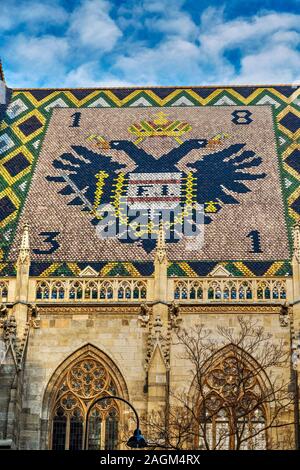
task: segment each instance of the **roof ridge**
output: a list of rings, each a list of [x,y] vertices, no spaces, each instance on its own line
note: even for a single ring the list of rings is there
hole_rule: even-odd
[[[300,84],[287,83],[283,84],[272,84],[258,85],[254,84],[226,85],[190,85],[174,86],[170,85],[166,86],[153,85],[137,86],[132,85],[130,86],[115,86],[111,87],[107,86],[103,87],[94,87],[90,86],[84,87],[35,87],[29,88],[24,87],[12,88],[14,92],[15,91],[47,90],[58,90],[62,91],[83,90],[103,90],[126,89],[135,90],[168,89],[180,89],[184,90],[189,89],[198,89],[213,88],[217,89],[236,88],[263,88],[265,89],[277,87],[285,87],[298,88]]]

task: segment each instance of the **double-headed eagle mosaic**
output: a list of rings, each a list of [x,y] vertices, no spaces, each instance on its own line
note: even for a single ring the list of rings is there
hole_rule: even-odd
[[[64,196],[71,196],[66,204],[81,206],[81,210],[90,213],[91,224],[97,225],[96,209],[99,204],[111,204],[116,210],[116,191],[119,186],[119,193],[125,195],[131,206],[139,208],[152,208],[154,204],[157,211],[176,203],[183,206],[185,202],[183,184],[189,173],[192,184],[192,205],[204,205],[204,223],[211,223],[213,219],[210,214],[220,211],[225,204],[239,204],[239,195],[251,191],[249,181],[266,178],[266,173],[253,172],[262,162],[262,158],[246,148],[246,143],[238,143],[227,146],[225,145],[228,135],[221,133],[209,139],[194,138],[182,140],[183,135],[191,131],[191,126],[187,123],[179,121],[170,121],[164,113],[158,113],[156,119],[142,122],[131,126],[128,131],[138,139],[134,140],[115,140],[107,141],[104,137],[93,135],[87,137],[88,145],[71,145],[71,151],[60,155],[52,164],[59,174],[46,176],[49,181],[61,183],[58,193]],[[158,158],[141,148],[140,144],[145,138],[171,136],[176,146]],[[129,171],[126,164],[116,159],[117,152],[123,152],[129,157],[135,167]],[[155,242],[148,240],[139,240],[144,249],[148,252],[154,248]],[[180,162],[184,158],[185,166],[191,171],[183,172],[180,168]],[[133,243],[131,239],[122,237],[122,242]],[[188,156],[192,152],[193,157],[189,163]],[[168,242],[177,240],[171,238]]]

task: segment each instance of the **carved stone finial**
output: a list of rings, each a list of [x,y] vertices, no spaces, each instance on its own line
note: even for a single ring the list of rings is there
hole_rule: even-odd
[[[166,249],[165,236],[163,222],[161,221],[159,226],[159,230],[157,242],[155,257],[155,259],[159,261],[159,263],[162,263],[166,258]]]
[[[294,225],[293,232],[293,242],[294,240],[293,247],[293,254],[299,263],[300,261],[300,219],[298,219]]]
[[[30,252],[29,233],[29,224],[26,222],[23,227],[23,229],[20,247],[18,260],[22,263],[27,262],[25,261],[30,261]]]

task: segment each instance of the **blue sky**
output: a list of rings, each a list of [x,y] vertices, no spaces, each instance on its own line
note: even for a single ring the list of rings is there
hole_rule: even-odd
[[[8,85],[12,87],[77,87],[167,85],[253,84],[300,83],[300,0],[226,0],[222,1],[190,0],[42,0],[1,0],[0,27],[0,52]]]

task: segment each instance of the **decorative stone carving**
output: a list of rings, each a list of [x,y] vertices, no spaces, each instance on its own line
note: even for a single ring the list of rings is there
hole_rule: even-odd
[[[162,322],[162,321],[159,315],[157,315],[154,321],[153,326],[154,331],[156,338],[159,338],[161,334],[161,330],[163,325]]]
[[[7,306],[3,304],[0,304],[0,328],[3,328],[5,319],[7,315],[8,311]]]
[[[147,347],[146,362],[145,367],[147,371],[156,348],[159,348],[162,354],[165,364],[166,368],[168,369],[170,365],[170,352],[171,334],[171,330],[170,321],[165,329],[160,315],[157,315],[154,320],[150,320],[148,324],[148,332]]]
[[[151,309],[146,303],[142,303],[140,309],[140,314],[138,317],[139,323],[142,328],[145,328],[148,324],[150,319]]]
[[[29,307],[30,320],[30,324],[33,328],[37,329],[40,328],[40,322],[39,307],[36,306],[38,305],[31,304]]]
[[[3,326],[3,337],[5,342],[9,342],[9,341],[13,344],[17,343],[16,342],[17,328],[17,323],[14,314],[10,314],[4,321]]]
[[[166,260],[166,245],[165,240],[164,227],[162,222],[161,222],[159,227],[159,231],[158,236],[156,249],[155,256],[155,260],[156,260],[160,263],[164,263],[162,262]]]
[[[21,242],[19,250],[18,262],[22,264],[26,263],[30,263],[30,253],[29,232],[29,224],[25,221],[23,228]]]
[[[299,263],[300,259],[300,223],[298,219],[294,226],[293,231],[293,252],[294,256]]]
[[[0,304],[0,318],[2,318],[6,316],[8,312],[8,309],[6,305],[2,304]]]
[[[287,303],[285,303],[285,304],[281,306],[281,309],[279,314],[279,318],[280,326],[283,327],[287,327],[289,324],[289,307]]]
[[[105,306],[85,306],[75,307],[67,305],[63,306],[51,305],[47,306],[40,306],[40,315],[51,315],[53,318],[53,315],[72,315],[81,314],[92,315],[94,316],[98,314],[118,314],[122,315],[133,314],[139,315],[140,311],[140,306],[136,305],[129,305],[115,306],[111,305]]]
[[[22,336],[21,340],[19,340],[15,348],[15,351],[18,363],[19,368],[21,369],[23,361],[24,354],[28,338],[29,334],[30,326],[30,322],[27,322],[25,327],[23,336]]]
[[[194,305],[190,306],[182,305],[180,309],[182,314],[199,314],[203,313],[220,314],[230,314],[234,313],[239,314],[260,314],[279,314],[281,306],[257,305],[249,305],[245,306],[241,305],[226,305]]]
[[[180,308],[178,303],[177,302],[173,302],[169,307],[169,320],[171,328],[178,329],[182,321],[182,317],[180,315]]]
[[[0,305],[0,327],[3,331],[2,340],[5,346],[5,352],[11,347],[13,352],[16,363],[17,368],[20,370],[22,366],[24,353],[28,338],[30,326],[30,322],[27,322],[23,333],[22,338],[18,338],[17,333],[17,322],[14,314],[9,312],[7,307],[3,305]],[[35,306],[31,305],[29,308],[29,312],[31,307],[35,313],[32,315],[37,315],[37,309],[36,311]],[[38,315],[33,320],[35,323],[39,321]],[[39,326],[33,325],[35,327]]]
[[[39,308],[35,305],[31,304],[29,307],[29,312],[32,318],[38,318],[39,316]]]

